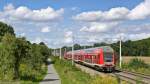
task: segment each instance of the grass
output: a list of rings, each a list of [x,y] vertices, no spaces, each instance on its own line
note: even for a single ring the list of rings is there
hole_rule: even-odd
[[[150,76],[150,65],[145,63],[144,61],[136,58],[135,58],[131,60],[127,63],[123,63],[123,65],[122,69],[134,72],[144,73],[145,74],[149,74]]]
[[[109,76],[104,77],[98,76],[90,76],[90,75],[86,73],[81,71],[80,69],[75,67],[76,66],[72,66],[70,61],[64,60],[59,60],[58,58],[54,57],[52,57],[52,59],[54,62],[54,66],[59,75],[61,79],[61,83],[64,84],[118,84],[117,81],[117,79],[115,78],[113,78]]]
[[[150,64],[150,57],[148,56],[122,56],[123,62],[126,63],[130,62],[131,60],[137,58],[143,60],[145,63]]]

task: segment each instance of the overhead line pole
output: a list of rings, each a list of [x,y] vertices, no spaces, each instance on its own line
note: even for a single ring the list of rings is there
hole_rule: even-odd
[[[74,50],[74,38],[72,33],[72,65],[74,65],[74,52],[73,54]]]
[[[54,48],[54,56],[56,56],[56,50]]]
[[[122,52],[121,40],[121,35],[120,37],[120,68],[122,68],[122,53],[121,50]]]
[[[60,49],[60,54],[59,58],[61,59],[61,46]]]
[[[67,51],[67,47],[66,47],[63,55],[65,55]]]

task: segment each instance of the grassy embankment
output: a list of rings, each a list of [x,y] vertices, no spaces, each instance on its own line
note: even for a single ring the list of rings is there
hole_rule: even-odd
[[[150,76],[150,65],[146,63],[142,60],[141,59],[133,58],[135,59],[131,59],[128,63],[123,63],[123,65],[122,69],[134,72],[144,73],[145,74],[149,74]]]
[[[53,57],[52,56],[52,60],[54,61],[54,66],[59,75],[61,79],[61,83],[64,84],[118,84],[117,81],[117,79],[115,78],[109,77],[107,76],[108,77],[95,76],[91,76],[88,74],[84,72],[83,72],[79,69],[74,66],[72,66],[70,61],[62,60],[57,59],[59,58]]]

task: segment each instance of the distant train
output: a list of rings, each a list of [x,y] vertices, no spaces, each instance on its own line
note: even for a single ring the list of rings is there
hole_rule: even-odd
[[[77,50],[73,51],[73,53],[74,59],[73,59],[75,62],[82,63],[82,64],[90,66],[102,71],[107,71],[111,72],[115,70],[116,60],[116,58],[114,50],[109,46],[103,46],[99,47],[86,49]],[[68,59],[68,60],[70,59],[71,61],[72,57],[72,51],[68,51],[70,52],[66,52],[64,56],[64,59]]]

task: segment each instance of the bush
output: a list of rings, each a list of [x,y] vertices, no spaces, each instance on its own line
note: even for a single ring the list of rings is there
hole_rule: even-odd
[[[142,68],[148,68],[148,64],[146,64],[143,60],[136,58],[134,59],[133,59],[128,63],[128,67],[131,67],[135,69]]]

